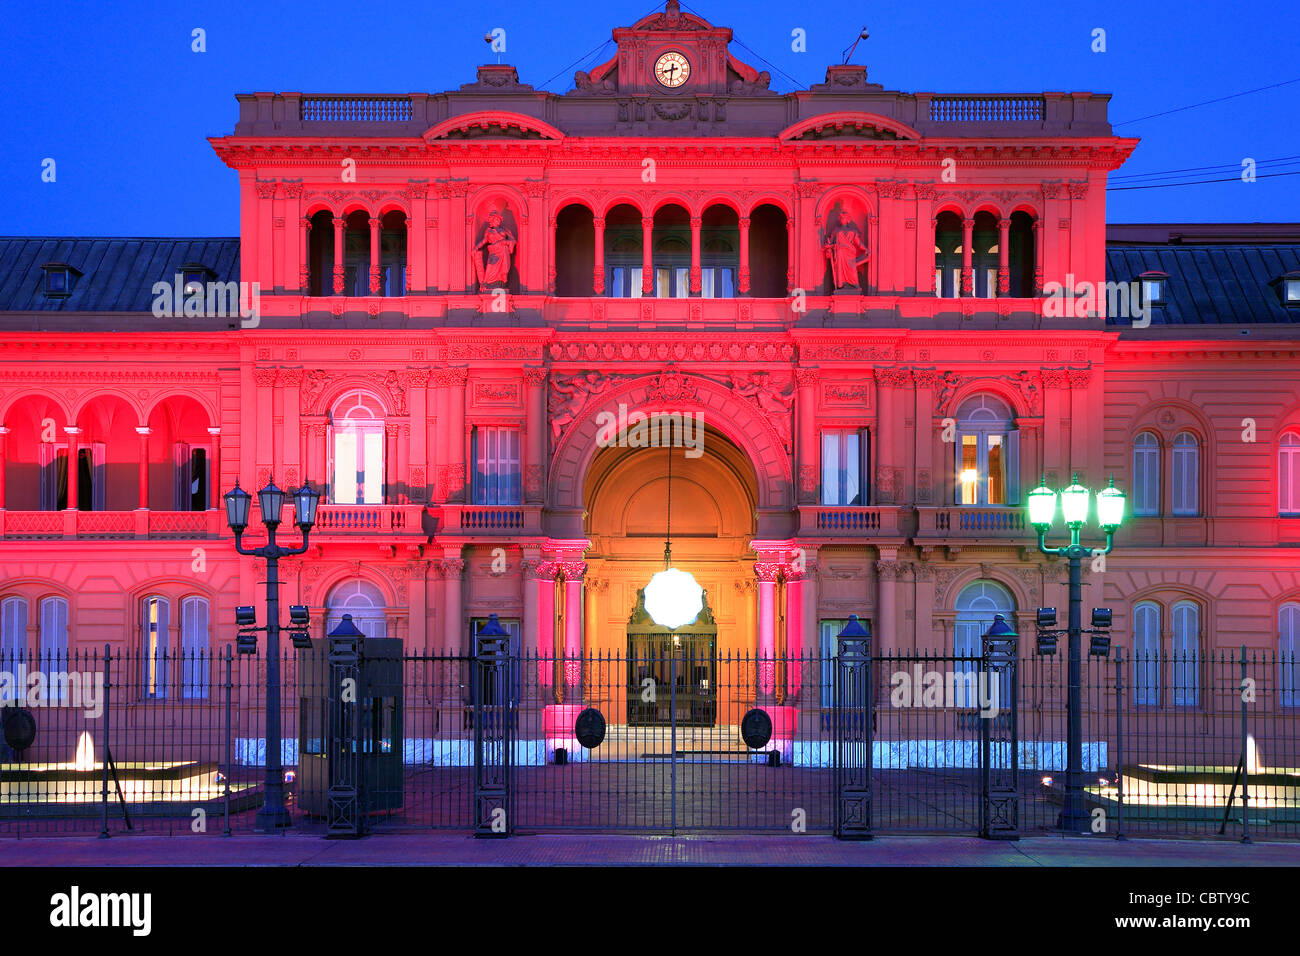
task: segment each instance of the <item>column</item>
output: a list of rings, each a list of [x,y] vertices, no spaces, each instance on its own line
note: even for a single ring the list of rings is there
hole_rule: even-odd
[[[904,368],[882,368],[875,371],[878,401],[875,482],[875,498],[882,504],[894,504],[899,501],[902,469],[898,467],[902,460],[896,449],[901,441],[896,427],[901,425],[903,416],[897,413],[896,390],[910,384],[911,372]]]
[[[523,609],[522,624],[521,653],[526,656],[531,654],[539,647],[538,634],[539,595],[537,586],[538,558],[538,550],[534,548],[526,548],[520,566],[520,577],[521,597]]]
[[[786,613],[787,636],[786,643],[786,679],[787,703],[793,703],[797,700],[803,682],[805,659],[816,652],[818,648],[815,620],[815,609],[810,616],[808,605],[810,600],[815,604],[815,586],[805,558],[785,570],[787,608]],[[810,628],[809,621],[811,615],[814,622]]]
[[[690,281],[689,291],[692,296],[698,296],[701,292],[701,236],[702,218],[693,216],[690,220],[691,236],[691,264],[689,277]]]
[[[462,580],[465,562],[461,557],[461,546],[444,548],[444,557],[440,564],[444,582],[443,603],[443,639],[444,649],[447,654],[454,656],[460,655],[467,642],[464,636],[464,624],[462,618]]]
[[[434,649],[429,647],[427,628],[427,600],[426,579],[427,561],[422,559],[409,562],[406,566],[407,588],[409,613],[408,620],[408,632],[412,647],[418,648],[423,652],[427,653]]]
[[[66,506],[69,511],[78,509],[79,497],[78,480],[79,476],[78,457],[78,437],[81,432],[81,428],[74,426],[66,426],[64,430],[68,437],[67,490],[67,497]]]
[[[1034,242],[1035,253],[1034,258],[1034,293],[1037,297],[1042,294],[1044,279],[1044,232],[1041,218],[1035,218],[1033,222]]]
[[[963,232],[962,249],[962,262],[961,293],[964,297],[973,295],[972,248],[974,219],[967,218],[962,221]]]
[[[323,493],[330,485],[330,476],[327,472],[326,436],[327,430],[327,422],[316,422],[311,427],[312,431],[311,440],[311,474],[315,483],[314,487]]]
[[[429,447],[432,459],[433,491],[432,503],[445,503],[448,490],[446,439],[442,432],[447,423],[448,385],[450,378],[447,369],[440,369],[432,372],[434,421],[430,422],[428,432]]]
[[[775,669],[773,660],[775,652],[776,612],[775,598],[776,586],[781,570],[781,564],[771,561],[757,561],[754,566],[757,583],[758,626],[757,643],[759,693],[765,702],[771,702],[775,688]]]
[[[643,267],[642,286],[643,296],[649,296],[654,292],[652,247],[653,235],[653,217],[643,217],[641,221],[643,233],[643,252],[642,263]]]
[[[749,233],[751,221],[749,217],[743,217],[738,220],[739,232],[739,251],[738,292],[742,295],[748,295],[750,291],[750,269],[749,246],[750,237]]]
[[[899,568],[896,549],[881,549],[880,550],[881,559],[875,562],[877,585],[876,618],[874,631],[873,652],[879,646],[881,654],[891,652],[899,646],[896,617],[896,596],[895,591]]]
[[[564,582],[564,656],[565,696],[566,702],[575,702],[580,699],[581,660],[583,644],[584,607],[583,602],[583,576],[586,570],[585,561],[566,561],[561,564]]]
[[[526,421],[525,425],[524,498],[526,503],[540,504],[546,501],[545,487],[547,427],[545,397],[545,384],[548,371],[543,367],[525,367],[524,372]]]
[[[791,294],[796,285],[795,278],[795,257],[796,251],[795,242],[794,223],[792,218],[787,217],[786,223],[787,243],[787,259],[786,292],[787,296]]]
[[[555,668],[555,638],[556,618],[555,581],[558,568],[555,562],[539,562],[536,567],[535,578],[531,583],[536,596],[536,626],[534,631],[526,636],[534,645],[538,659],[538,678],[541,686],[550,687],[554,684]]]
[[[6,445],[9,428],[4,426],[0,426],[0,511],[5,509],[5,468],[7,460],[6,454],[7,450]]]
[[[345,276],[344,263],[344,231],[345,219],[336,216],[332,221],[334,230],[333,293],[338,294],[343,293]]]
[[[282,463],[286,491],[296,490],[306,479],[306,460],[302,457],[301,396],[300,388],[304,373],[303,368],[282,368],[279,373],[277,384],[283,438],[277,443],[278,449],[284,459]]]
[[[149,436],[152,429],[139,425],[135,430],[139,437],[138,496],[138,509],[149,509],[148,475],[149,455]]]
[[[385,424],[385,475],[384,504],[398,504],[399,485],[401,478],[398,457],[398,441],[400,426],[391,422]]]
[[[816,504],[820,451],[816,431],[816,388],[819,378],[818,369],[800,368],[795,371],[797,387],[796,404],[797,431],[795,447],[798,460],[798,478],[797,494],[799,504]]]
[[[369,237],[369,290],[372,295],[377,295],[380,291],[379,245],[381,220],[375,216],[368,219],[370,232]]]
[[[220,439],[221,427],[209,427],[207,431],[211,439],[210,486],[210,509],[215,510],[221,510],[222,506],[221,456]]]
[[[595,295],[605,295],[604,236],[605,221],[604,217],[593,217],[594,233],[594,265],[592,278]]]
[[[398,431],[397,440],[397,468],[395,484],[396,496],[396,503],[401,504],[409,503],[411,499],[411,484],[409,460],[409,452],[411,441],[411,428],[409,423],[402,423],[397,426]]]
[[[466,484],[465,413],[467,367],[448,368],[447,411],[447,423],[444,436],[448,476],[449,501],[464,503],[466,499],[465,488]]]
[[[1011,223],[1009,219],[1004,218],[999,220],[999,259],[998,282],[998,296],[1005,296],[1009,294],[1009,232]]]
[[[409,462],[409,499],[416,503],[428,502],[427,422],[429,417],[427,413],[428,387],[430,372],[428,368],[417,367],[408,369],[409,393],[408,403],[410,418],[409,432],[410,438],[408,454]]]
[[[303,217],[300,222],[301,247],[299,261],[299,291],[305,295],[310,294],[310,244],[311,222],[309,218]],[[322,282],[322,292],[324,287]]]

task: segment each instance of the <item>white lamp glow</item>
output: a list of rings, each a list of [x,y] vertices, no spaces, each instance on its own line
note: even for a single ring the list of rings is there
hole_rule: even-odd
[[[703,590],[690,573],[673,567],[655,574],[645,589],[645,609],[654,622],[660,626],[673,629],[693,623],[703,608]]]
[[[1078,483],[1078,475],[1075,474],[1073,483],[1061,492],[1060,496],[1065,523],[1069,526],[1074,527],[1081,525],[1087,520],[1091,496],[1088,489]]]

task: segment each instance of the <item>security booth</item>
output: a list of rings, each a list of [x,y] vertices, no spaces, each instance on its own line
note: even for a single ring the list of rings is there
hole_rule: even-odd
[[[326,818],[331,832],[358,834],[364,830],[364,816],[401,808],[403,800],[403,694],[402,643],[399,639],[365,637],[347,613],[326,639],[313,639],[298,648],[299,750],[298,804],[304,813]]]

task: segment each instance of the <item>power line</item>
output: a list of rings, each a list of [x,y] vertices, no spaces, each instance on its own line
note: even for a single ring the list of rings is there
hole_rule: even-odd
[[[1231,168],[1237,168],[1238,163],[1229,163],[1210,166],[1196,167],[1159,171],[1153,171],[1149,173],[1138,173],[1122,174],[1110,177],[1112,180],[1119,179],[1139,179],[1170,174],[1212,171],[1221,171]],[[1257,165],[1261,166],[1276,163],[1282,163],[1294,160],[1300,160],[1300,155],[1268,159],[1258,161]]]
[[[1300,77],[1256,88],[1201,102],[1141,117],[1135,119],[1112,124],[1112,128],[1172,114],[1244,96],[1293,84],[1300,83]]]
[[[1239,177],[1228,177],[1230,178],[1201,180],[1184,182],[1144,185],[1107,187],[1107,192],[1162,188],[1213,183],[1235,182],[1244,181]],[[1300,170],[1259,175],[1255,179],[1271,178],[1300,175]]]

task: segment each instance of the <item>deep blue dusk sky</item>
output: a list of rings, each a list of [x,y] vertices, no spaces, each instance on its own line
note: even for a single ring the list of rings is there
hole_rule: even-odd
[[[559,93],[571,87],[573,72],[608,58],[610,32],[663,5],[625,0],[602,4],[499,0],[494,4],[407,2],[224,3],[10,3],[0,37],[6,83],[0,105],[0,179],[5,233],[18,235],[221,236],[238,234],[236,174],[217,161],[205,138],[233,130],[236,92],[291,90],[316,93],[442,91],[473,80],[477,63],[494,61],[481,38],[495,26],[507,30],[505,61],[517,66],[522,81]],[[736,39],[773,65],[766,64],[733,41],[732,53],[772,73],[774,90],[784,91],[818,82],[865,22],[871,35],[854,56],[885,89],[944,92],[1094,91],[1112,93],[1111,119],[1117,123],[1300,77],[1299,6],[1291,0],[1244,4],[1197,0],[1176,4],[1131,0],[1068,4],[988,3],[855,4],[841,0],[689,0],[682,7],[735,30]],[[1300,88],[1300,83],[1117,127],[1115,132],[1143,140],[1121,175],[1217,166],[1193,178],[1233,178],[1233,182],[1109,193],[1109,221],[1300,221],[1300,175],[1263,178],[1268,173],[1300,171]],[[1240,163],[1248,156],[1260,163],[1257,182],[1240,182]],[[206,29],[207,53],[191,53],[191,29]],[[40,169],[46,156],[57,162],[57,182],[42,183]],[[791,51],[791,30],[807,30],[807,53]],[[1093,29],[1105,28],[1107,53],[1091,52]]]

